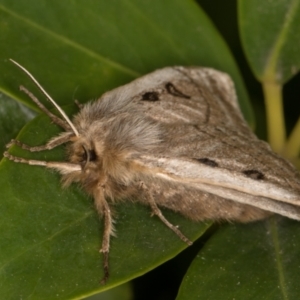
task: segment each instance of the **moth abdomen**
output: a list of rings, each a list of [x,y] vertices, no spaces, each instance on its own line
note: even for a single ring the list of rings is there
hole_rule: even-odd
[[[229,221],[250,222],[265,218],[271,214],[271,213],[256,207],[227,199],[212,193],[209,193],[190,186],[183,183],[179,185],[175,183],[166,182],[162,181],[158,183],[154,181],[151,185],[150,181],[147,184],[153,192],[153,196],[156,202],[159,206],[167,208],[179,213],[194,221],[213,220],[218,221],[225,220]]]

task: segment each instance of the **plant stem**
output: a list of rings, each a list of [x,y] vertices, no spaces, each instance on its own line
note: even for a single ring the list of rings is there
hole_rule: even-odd
[[[286,145],[283,153],[285,157],[292,159],[292,160],[298,157],[300,150],[300,117],[299,117],[297,122],[292,131],[286,143]]]
[[[266,80],[263,84],[263,89],[265,101],[266,108],[268,135],[268,139],[271,146],[275,152],[280,153],[282,152],[285,142],[286,137],[284,117],[283,107],[282,100],[282,86],[274,81],[271,82]]]

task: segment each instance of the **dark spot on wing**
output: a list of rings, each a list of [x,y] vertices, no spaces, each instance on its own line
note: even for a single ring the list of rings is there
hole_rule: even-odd
[[[213,160],[212,160],[208,158],[193,158],[196,160],[201,163],[211,167],[218,167],[218,163]]]
[[[159,99],[159,94],[156,92],[147,92],[142,95],[142,99],[140,100],[145,101],[158,101]]]
[[[169,83],[166,84],[165,87],[168,93],[174,96],[188,99],[191,97],[187,95],[178,90],[173,84],[169,82]]]
[[[243,174],[252,179],[257,180],[263,180],[265,177],[263,173],[257,170],[246,170],[242,172],[244,173]]]

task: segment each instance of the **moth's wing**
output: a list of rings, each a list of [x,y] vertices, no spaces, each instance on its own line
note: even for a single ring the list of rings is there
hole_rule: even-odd
[[[224,198],[251,205],[300,220],[300,176],[296,169],[288,162],[273,152],[267,143],[258,140],[246,123],[238,107],[236,94],[232,81],[228,75],[212,69],[175,67],[162,69],[136,80],[123,88],[123,96],[128,99],[138,107],[139,112],[152,119],[156,120],[164,130],[163,146],[141,157],[146,166],[150,168],[159,167],[162,172],[158,175],[165,179],[192,186],[201,190]]]
[[[243,118],[239,109],[233,83],[228,75],[213,69],[203,68],[168,67],[146,75],[135,80],[130,83],[109,91],[102,96],[99,104],[103,107],[106,114],[113,112],[116,113],[127,104],[133,104],[137,108],[144,111],[145,114],[160,122],[172,124],[222,124],[224,122],[233,127],[239,124]],[[235,114],[231,115],[232,108],[236,110]],[[98,120],[100,115],[95,115]]]
[[[116,111],[127,102],[136,105],[139,109],[143,110],[146,115],[160,122],[171,124],[208,124],[215,125],[224,123],[233,128],[241,124],[243,117],[239,109],[233,83],[229,76],[225,73],[208,68],[168,67],[146,75],[135,80],[130,83],[115,89],[103,95],[102,101],[106,102],[107,107],[106,111]],[[230,114],[232,110],[236,110],[234,114]]]
[[[208,68],[193,68],[176,67],[172,68],[168,68],[152,73],[151,76],[159,78],[161,82],[155,84],[155,80],[149,76],[149,88],[145,87],[141,95],[134,100],[138,105],[143,106],[146,114],[160,122],[171,124],[190,124],[195,125],[199,124],[203,125],[220,125],[225,124],[230,127],[235,128],[244,120],[239,108],[233,82],[227,74]],[[242,126],[241,130],[243,131],[248,126]]]

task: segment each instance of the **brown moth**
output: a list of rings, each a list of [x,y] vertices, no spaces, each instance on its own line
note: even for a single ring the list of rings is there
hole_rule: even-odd
[[[267,143],[258,140],[247,125],[239,109],[233,82],[227,74],[208,68],[169,67],[156,71],[106,93],[99,99],[81,106],[79,113],[70,120],[62,110],[37,82],[29,72],[17,63],[12,61],[31,78],[62,115],[63,120],[49,112],[29,91],[21,87],[52,121],[62,127],[65,131],[52,139],[45,145],[32,147],[13,139],[7,146],[15,144],[30,151],[48,150],[67,142],[68,162],[28,160],[4,152],[4,156],[13,161],[55,169],[61,173],[63,185],[67,186],[74,182],[80,183],[87,193],[94,198],[95,206],[104,223],[104,228],[101,251],[104,257],[104,283],[109,277],[108,256],[111,236],[114,232],[111,205],[123,199],[134,199],[149,206],[152,212],[187,244],[193,244],[179,229],[165,218],[159,207],[168,208],[194,221],[209,219],[248,222],[261,219],[275,213],[294,219],[300,220],[300,175],[291,164],[273,152]]]

